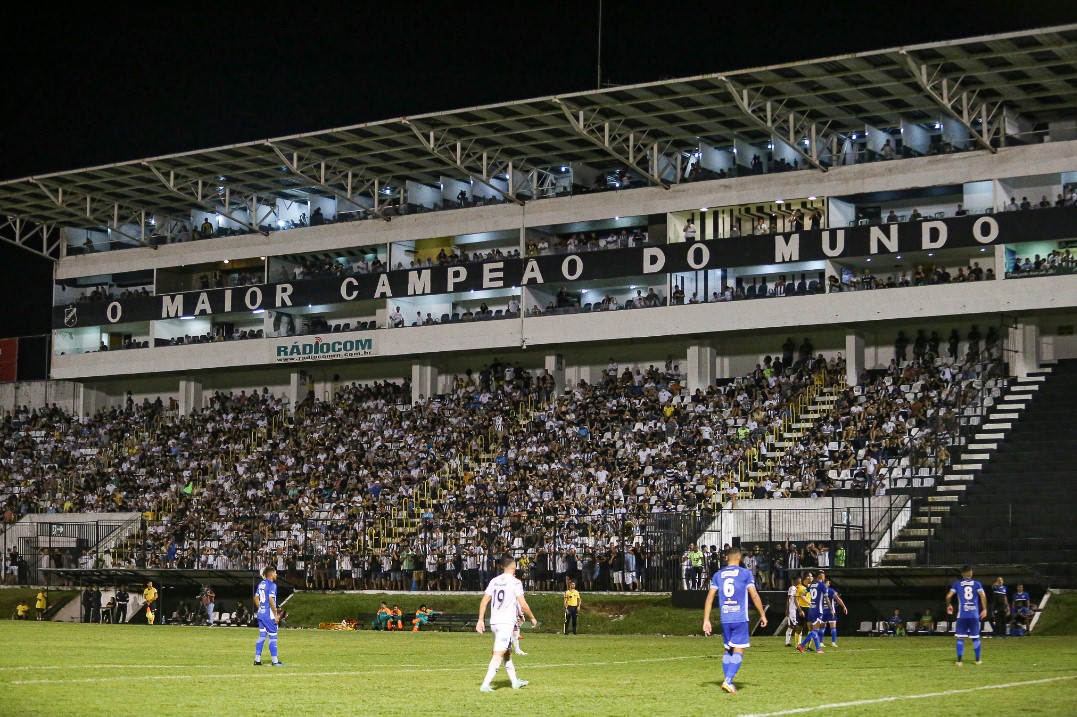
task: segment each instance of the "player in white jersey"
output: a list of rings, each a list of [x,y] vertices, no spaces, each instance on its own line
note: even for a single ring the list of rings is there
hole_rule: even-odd
[[[785,646],[792,646],[792,638],[796,633],[798,643],[801,630],[799,620],[801,611],[797,603],[798,589],[801,583],[801,577],[795,576],[792,583],[787,591],[787,627],[785,637]]]
[[[501,558],[500,563],[503,572],[491,580],[480,603],[476,631],[482,634],[485,630],[486,607],[490,607],[490,627],[495,639],[492,655],[486,676],[480,688],[484,692],[493,692],[491,683],[503,661],[513,689],[519,689],[529,683],[517,678],[512,659],[511,643],[516,626],[518,608],[531,622],[533,627],[537,627],[537,622],[525,598],[522,582],[515,577],[516,560],[507,554]]]

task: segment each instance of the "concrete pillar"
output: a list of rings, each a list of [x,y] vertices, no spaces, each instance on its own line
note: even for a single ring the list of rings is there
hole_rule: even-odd
[[[1006,249],[1005,245],[998,244],[994,246],[994,263],[995,279],[1000,281],[1005,279],[1006,268],[1005,253]]]
[[[290,375],[289,380],[289,385],[286,396],[291,410],[294,411],[296,406],[306,398],[308,390],[308,379],[305,371],[301,370],[293,370]]]
[[[1029,317],[1023,317],[1011,331],[1012,364],[1010,370],[1019,378],[1026,378],[1030,373],[1040,370],[1040,331],[1037,319]]]
[[[190,415],[193,411],[202,409],[203,387],[201,380],[196,379],[189,377],[179,380],[179,385],[178,398],[180,415]]]
[[[99,399],[98,392],[92,384],[81,383],[77,385],[75,400],[75,404],[77,408],[79,417],[84,416],[88,414],[92,415],[99,409]]]
[[[706,344],[688,346],[686,371],[687,377],[687,386],[689,394],[694,394],[697,389],[705,390],[714,383],[716,377],[717,351],[714,345]]]
[[[563,354],[545,354],[544,367],[553,378],[554,386],[554,397],[558,398],[562,396],[566,387],[565,364]]]
[[[865,365],[865,344],[863,335],[857,332],[848,332],[846,335],[846,349],[845,354],[847,367],[846,370],[846,380],[848,385],[854,385],[858,382],[859,376]]]
[[[413,401],[417,401],[421,395],[427,399],[436,394],[438,385],[438,368],[434,366],[430,360],[425,360],[412,364],[412,393]]]

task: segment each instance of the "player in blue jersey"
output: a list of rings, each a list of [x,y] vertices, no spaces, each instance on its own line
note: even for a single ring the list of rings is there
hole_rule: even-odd
[[[981,664],[981,642],[980,633],[981,621],[987,617],[987,597],[981,583],[973,579],[973,569],[967,565],[961,569],[962,579],[952,585],[946,596],[946,610],[948,615],[955,615],[955,608],[949,600],[956,595],[957,601],[955,630],[956,642],[957,666],[963,665],[964,638],[972,638],[976,665]]]
[[[822,643],[826,609],[829,602],[828,590],[826,583],[825,573],[821,570],[815,577],[815,581],[808,586],[809,605],[806,620],[809,630],[797,648],[798,652],[804,653],[808,644],[813,643],[817,654],[823,654]]]
[[[725,691],[734,695],[737,691],[732,682],[742,663],[744,650],[749,647],[749,598],[761,617],[759,627],[766,627],[767,619],[751,572],[741,566],[742,554],[740,548],[734,546],[726,550],[727,567],[715,573],[707,596],[704,610],[703,631],[708,637],[713,632],[710,617],[716,595],[721,590],[721,621],[725,651],[723,655],[723,671],[725,676],[721,687]]]
[[[837,609],[840,605],[844,615],[848,614],[847,608],[840,595],[831,585],[829,578],[825,583],[827,590],[826,612],[824,615],[825,624],[829,627],[831,636],[831,648],[837,648]]]
[[[255,667],[261,665],[261,654],[267,638],[273,666],[281,666],[285,664],[278,659],[277,639],[279,615],[277,602],[276,570],[272,567],[266,567],[262,571],[263,580],[259,583],[254,596],[254,601],[259,629],[259,636],[257,641],[254,662]]]

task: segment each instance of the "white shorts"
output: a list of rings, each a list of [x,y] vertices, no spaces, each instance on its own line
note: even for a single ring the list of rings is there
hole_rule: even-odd
[[[789,614],[787,618],[788,620],[788,624],[790,627],[794,627],[798,626],[798,617],[795,613],[793,614]]]
[[[507,624],[493,624],[490,626],[494,637],[494,651],[503,651],[509,649],[516,626],[514,623]]]

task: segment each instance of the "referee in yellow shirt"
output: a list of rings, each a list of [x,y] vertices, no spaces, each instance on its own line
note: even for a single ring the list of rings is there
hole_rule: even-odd
[[[577,634],[577,624],[578,612],[582,605],[580,594],[576,589],[576,585],[573,581],[569,581],[568,588],[564,594],[565,617],[564,628],[564,634],[568,634],[570,622],[573,636]]]

